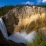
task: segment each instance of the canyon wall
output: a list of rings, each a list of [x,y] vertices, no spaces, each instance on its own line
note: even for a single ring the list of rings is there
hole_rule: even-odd
[[[39,24],[44,25],[42,22],[45,20],[46,21],[45,17],[46,19],[46,8],[44,7],[31,6],[18,6],[13,9],[9,10],[8,14],[7,12],[6,15],[5,15],[1,18],[3,19],[7,29],[8,33],[10,33],[10,34],[14,32],[19,32],[17,31],[21,32],[21,30],[27,30],[25,31],[30,32],[34,29],[39,25],[41,25]],[[37,22],[38,20],[39,22]],[[40,22],[40,24],[38,23]],[[46,23],[45,22],[45,24],[46,24]],[[42,27],[43,26],[41,26],[41,27]]]

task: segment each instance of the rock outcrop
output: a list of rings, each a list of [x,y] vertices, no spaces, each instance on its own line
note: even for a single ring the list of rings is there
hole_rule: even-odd
[[[9,35],[13,33],[14,27],[14,25],[18,25],[19,19],[16,17],[15,17],[13,13],[8,13],[8,15],[2,17],[3,20],[6,26],[7,30],[7,31]]]
[[[8,33],[11,34],[13,32],[21,31],[23,29],[23,30],[26,30],[27,32],[29,32],[34,29],[39,24],[36,24],[36,22],[38,19],[43,20],[46,17],[46,8],[45,7],[37,7],[37,6],[18,6],[8,12],[6,15],[4,15],[4,17],[1,18],[4,20],[4,23],[5,23],[7,30]],[[28,27],[31,27],[30,30],[28,31]],[[34,21],[34,26],[33,23],[30,23]],[[33,25],[32,27],[31,27],[31,24]],[[36,24],[36,25],[35,24]]]

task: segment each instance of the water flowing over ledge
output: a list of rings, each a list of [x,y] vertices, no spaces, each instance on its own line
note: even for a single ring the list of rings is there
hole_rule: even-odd
[[[8,38],[7,30],[4,23],[2,19],[0,17],[0,29],[3,35],[7,40]]]
[[[14,32],[12,35],[8,36],[7,31],[7,30],[4,23],[2,19],[0,17],[0,29],[5,39],[6,37],[7,40],[11,40],[18,43],[25,43],[25,44],[29,42],[31,42],[35,39],[36,33],[36,31],[34,31],[28,35],[26,32],[20,32],[22,33],[18,32]]]

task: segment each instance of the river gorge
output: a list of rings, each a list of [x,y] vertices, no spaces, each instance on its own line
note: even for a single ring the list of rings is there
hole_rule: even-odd
[[[37,35],[37,30],[40,29],[39,32],[41,29],[42,34],[45,35],[46,35],[46,8],[44,7],[30,6],[18,6],[10,10],[9,11],[9,12],[5,14],[1,19],[0,17],[0,28],[2,35],[3,33],[4,38],[6,38],[8,40],[14,41],[14,42],[27,44],[29,42],[34,42],[32,41],[36,39],[35,38]]]

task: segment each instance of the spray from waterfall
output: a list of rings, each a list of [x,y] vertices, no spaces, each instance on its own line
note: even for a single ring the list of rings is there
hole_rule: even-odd
[[[32,42],[36,34],[36,32],[35,31],[29,34],[29,35],[25,32],[27,31],[20,32],[22,33],[18,32],[14,32],[12,35],[8,36],[7,31],[7,30],[3,21],[1,17],[0,19],[0,29],[5,39],[6,37],[7,40],[11,40],[18,43],[25,43],[25,44],[29,42]]]

